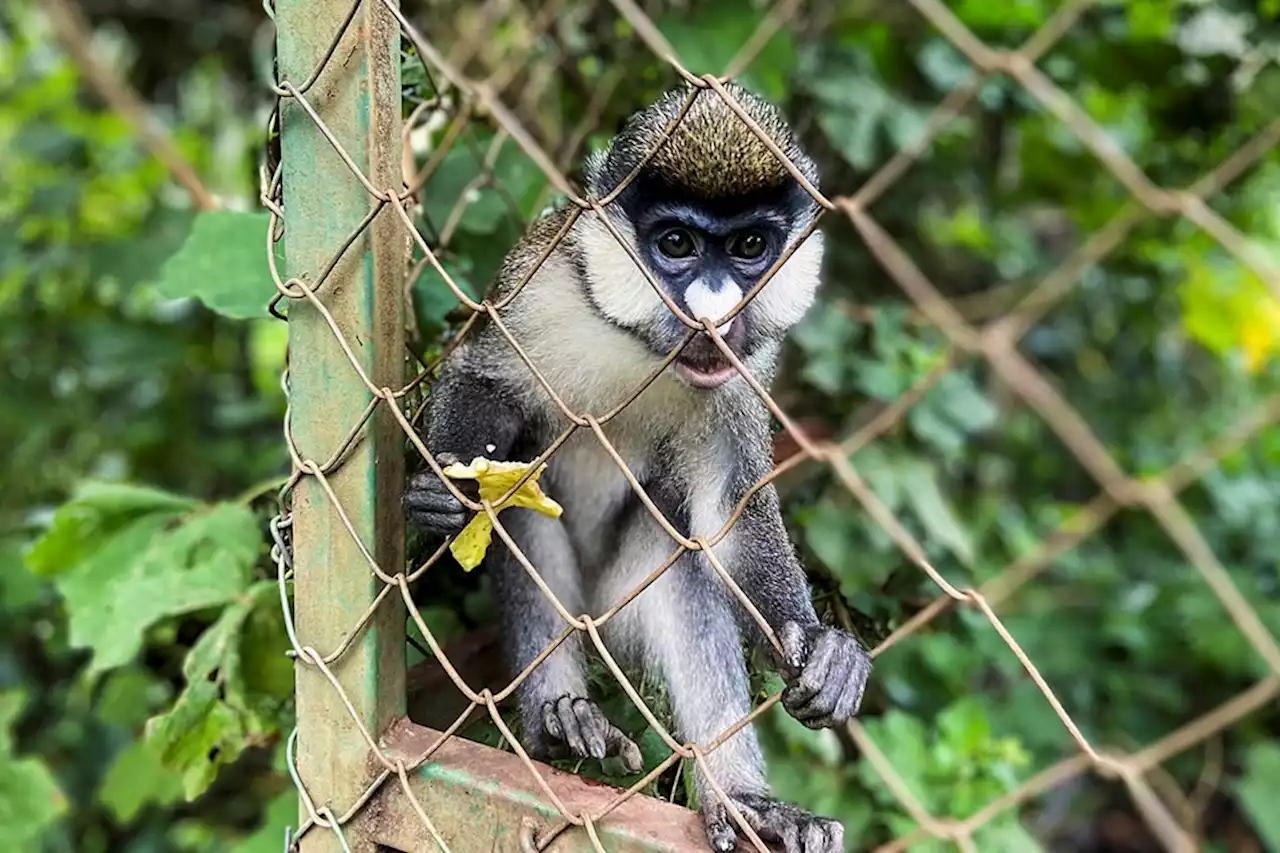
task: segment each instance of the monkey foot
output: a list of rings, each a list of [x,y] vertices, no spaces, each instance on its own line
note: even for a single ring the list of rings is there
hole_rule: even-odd
[[[566,753],[576,757],[602,759],[618,755],[629,772],[639,772],[643,766],[641,754],[636,744],[612,724],[594,703],[584,698],[565,695],[556,700],[545,702],[542,708],[542,721],[551,742],[552,757],[565,757]]]
[[[814,815],[797,807],[760,794],[729,795],[746,822],[762,841],[773,846],[780,845],[784,853],[843,853],[843,826],[837,821]],[[712,793],[703,808],[704,821],[711,846],[718,853],[729,853],[736,848],[739,836],[738,824],[718,797]]]

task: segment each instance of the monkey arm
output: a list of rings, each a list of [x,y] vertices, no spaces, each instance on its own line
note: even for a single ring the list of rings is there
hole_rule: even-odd
[[[780,632],[786,623],[791,622],[805,628],[819,625],[806,577],[789,539],[781,514],[778,496],[774,485],[770,482],[756,492],[747,502],[730,535],[732,543],[732,565],[728,567],[735,580],[775,633]],[[764,642],[764,634],[751,618],[751,630],[759,642]]]
[[[526,421],[524,407],[516,393],[500,380],[471,369],[466,358],[457,358],[448,363],[438,382],[433,386],[426,440],[427,447],[435,457],[448,456],[466,464],[478,456],[497,461],[509,461],[509,455],[524,429]]]
[[[517,394],[499,380],[474,369],[469,363],[464,350],[460,350],[448,361],[440,378],[433,388],[425,444],[436,461],[443,466],[456,462],[469,463],[478,456],[497,461],[513,461],[509,458],[526,425],[525,411]],[[427,466],[410,478],[403,500],[408,520],[417,527],[436,534],[451,535],[461,531],[471,515],[439,477]],[[473,482],[458,485],[473,501],[476,496]]]
[[[871,667],[871,658],[855,637],[839,629],[824,625],[817,619],[805,575],[785,530],[776,491],[770,483],[751,496],[738,523],[733,546],[733,573],[737,582],[776,634],[783,651],[779,669],[789,685],[781,697],[788,713],[812,729],[841,725],[858,711]],[[753,632],[759,642],[764,639],[757,625]]]

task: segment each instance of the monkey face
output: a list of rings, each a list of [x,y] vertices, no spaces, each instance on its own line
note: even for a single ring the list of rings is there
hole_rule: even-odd
[[[584,222],[580,242],[588,301],[610,322],[644,340],[657,358],[665,357],[689,331],[668,306],[669,302],[693,320],[715,322],[719,334],[738,358],[777,344],[812,304],[820,273],[823,237],[816,232],[797,245],[818,211],[815,201],[762,140],[712,90],[696,93],[691,107],[669,134],[666,128],[679,114],[688,92],[674,91],[631,119],[607,150],[591,158],[584,168],[592,195],[615,195],[601,214],[612,221],[608,229]],[[817,185],[817,168],[796,142],[779,111],[738,86],[728,92],[807,181]],[[683,349],[672,371],[693,388],[715,388],[729,381],[737,371],[707,333],[701,333]],[[630,253],[604,234],[606,230],[630,243]]]

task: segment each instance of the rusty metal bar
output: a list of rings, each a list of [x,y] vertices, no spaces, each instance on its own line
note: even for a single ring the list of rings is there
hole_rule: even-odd
[[[595,850],[584,827],[565,828],[543,848],[544,834],[559,823],[559,814],[519,756],[451,736],[432,753],[431,758],[406,776],[410,790],[427,814],[452,816],[436,823],[442,838],[452,851],[488,851],[492,853],[577,853]],[[612,809],[609,819],[593,827],[605,849],[614,853],[707,853],[706,835],[699,815],[689,809],[639,794]],[[433,849],[425,839],[423,825],[401,783],[393,776],[348,826],[380,844],[398,851]],[[599,814],[621,793],[615,788],[536,762],[536,770],[569,810],[581,814]],[[441,732],[403,720],[396,723],[383,739],[387,757],[410,766],[444,736]]]
[[[345,812],[383,767],[359,733],[356,721],[378,738],[404,710],[405,647],[403,602],[388,595],[348,647],[345,633],[354,629],[384,586],[370,572],[360,545],[394,573],[403,565],[403,522],[398,505],[404,477],[402,440],[387,400],[378,402],[354,444],[325,478],[336,500],[331,500],[317,477],[302,477],[293,495],[294,605],[301,654],[296,669],[298,736],[297,769],[307,800],[334,815]],[[400,189],[400,90],[399,31],[391,11],[382,3],[362,3],[353,10],[352,0],[276,0],[279,82],[296,87],[280,104],[286,254],[289,279],[308,289],[337,248],[379,203],[348,167],[335,143],[375,188]],[[343,255],[315,296],[334,320],[365,373],[378,388],[400,388],[404,383],[403,231],[395,213],[382,209]],[[290,430],[301,460],[326,460],[341,446],[352,422],[372,397],[315,302],[307,298],[289,300]],[[353,825],[338,832],[321,826],[300,839],[304,853],[342,850],[343,840],[356,853],[374,853],[375,843]],[[338,690],[308,658],[346,647],[328,666],[342,689]],[[339,516],[340,507],[352,525],[350,531]]]

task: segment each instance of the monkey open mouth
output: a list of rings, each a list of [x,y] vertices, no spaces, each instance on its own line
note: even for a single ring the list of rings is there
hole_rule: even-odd
[[[710,354],[702,354],[692,357],[687,357],[683,354],[674,361],[673,368],[677,375],[690,386],[702,389],[712,389],[724,384],[737,373],[737,369],[719,353]]]

